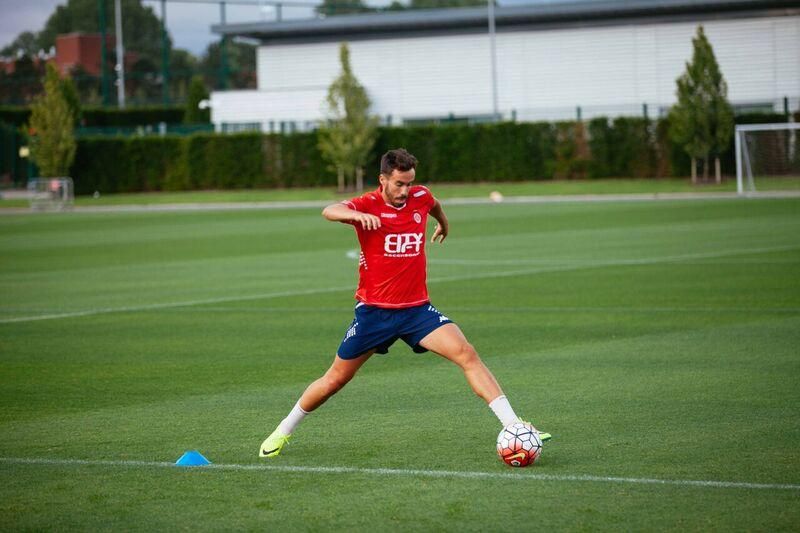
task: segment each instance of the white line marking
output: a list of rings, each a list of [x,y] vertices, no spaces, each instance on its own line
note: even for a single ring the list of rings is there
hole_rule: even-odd
[[[347,286],[291,291],[284,291],[243,296],[238,296],[214,298],[180,302],[168,302],[164,303],[112,308],[102,308],[80,311],[0,319],[0,324],[5,323],[25,322],[63,318],[68,318],[112,313],[145,311],[152,310],[167,309],[209,304],[288,297],[335,292],[355,289],[351,284]]]
[[[520,312],[543,313],[613,313],[630,314],[653,313],[742,313],[751,314],[762,313],[785,314],[795,314],[800,313],[800,307],[649,307],[601,306],[555,306],[475,307],[451,306],[447,305],[447,310],[452,313],[463,312],[520,313]],[[342,312],[342,306],[331,307],[301,306],[240,306],[206,306],[191,310],[192,313],[267,313],[296,314]],[[168,308],[163,311],[185,312],[184,308]]]
[[[638,259],[625,259],[566,265],[545,266],[501,272],[491,272],[432,278],[428,278],[428,283],[434,283],[512,277],[520,275],[569,271],[615,266],[644,265],[749,254],[764,253],[800,249],[800,244],[779,246],[733,250]],[[283,291],[242,296],[236,296],[177,302],[173,302],[113,308],[102,308],[79,311],[0,319],[0,324],[26,322],[124,312],[133,312],[184,307],[220,303],[309,295],[349,290],[353,290],[353,285],[346,286],[290,291]]]
[[[624,202],[693,200],[729,200],[798,198],[800,191],[769,191],[753,192],[740,196],[735,192],[696,192],[629,193],[615,194],[610,193],[600,194],[555,195],[535,196],[505,196],[503,203],[510,204]],[[94,206],[75,206],[69,211],[77,213],[103,213],[160,212],[279,209],[302,209],[323,207],[338,200],[312,200],[308,201],[272,201],[154,204],[141,204]],[[454,198],[441,200],[445,206],[459,205],[474,205],[478,204],[493,205],[498,203],[485,196],[480,197]],[[55,213],[34,211],[29,208],[1,208],[0,215],[9,215]],[[56,212],[61,215],[66,212]]]
[[[565,475],[519,472],[487,472],[404,469],[346,467],[314,467],[260,464],[213,464],[198,468],[212,470],[261,471],[273,471],[291,473],[373,475],[382,476],[409,476],[443,478],[484,479],[506,479],[524,481],[558,481],[619,483],[684,486],[715,488],[754,489],[762,490],[766,489],[800,491],[800,484],[759,483],[704,480],[661,479],[586,475]],[[0,457],[0,463],[15,464],[69,466],[151,467],[156,468],[178,468],[174,463],[168,462],[125,460],[94,460]]]
[[[502,272],[495,272],[428,279],[428,283],[508,277],[528,274],[547,273],[619,266],[648,265],[662,263],[679,262],[688,260],[740,255],[744,254],[763,253],[800,249],[800,245],[781,246],[732,250],[714,252],[668,256],[638,259],[627,259],[608,261],[598,261],[594,263],[590,263],[531,268]]]

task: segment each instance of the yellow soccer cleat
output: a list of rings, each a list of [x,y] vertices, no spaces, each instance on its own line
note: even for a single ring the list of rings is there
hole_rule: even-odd
[[[544,442],[549,441],[552,437],[553,436],[549,433],[543,432],[539,430],[529,422],[527,421],[522,420],[520,421],[532,427],[538,434],[541,441]]]
[[[275,429],[263,443],[260,448],[259,455],[260,458],[269,457],[274,457],[279,455],[282,449],[286,444],[291,436],[291,434],[284,434],[279,429]]]

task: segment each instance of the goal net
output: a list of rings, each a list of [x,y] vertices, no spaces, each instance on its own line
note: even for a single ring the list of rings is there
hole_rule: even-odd
[[[761,190],[800,189],[800,123],[778,123],[776,124],[763,124],[737,125],[735,129],[735,142],[737,177],[737,190],[739,194]]]
[[[68,177],[63,178],[38,178],[29,180],[28,185],[28,190],[31,208],[35,210],[63,210],[71,208],[74,202],[74,191],[73,180]]]

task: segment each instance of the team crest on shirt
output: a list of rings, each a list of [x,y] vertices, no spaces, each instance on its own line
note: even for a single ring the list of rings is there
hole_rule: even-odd
[[[415,211],[413,214],[413,218],[416,223],[420,223],[422,219],[421,215],[417,212]]]

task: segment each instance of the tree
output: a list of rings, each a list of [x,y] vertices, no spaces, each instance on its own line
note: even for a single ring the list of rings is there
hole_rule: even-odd
[[[465,7],[486,6],[486,0],[411,0],[409,8],[414,9],[426,9],[449,8]]]
[[[161,65],[162,25],[151,7],[142,5],[141,0],[121,0],[124,44],[126,50],[134,51],[141,57],[145,57],[157,65]],[[102,31],[99,27],[98,0],[70,0],[64,5],[59,5],[46,22],[37,38],[40,49],[48,50],[54,46],[56,35],[75,32],[85,32],[96,33]],[[110,0],[101,0],[106,2],[106,30],[110,36],[114,34],[114,3]],[[172,49],[171,40],[168,35],[167,48]],[[109,55],[113,55],[114,50],[109,50]]]
[[[332,16],[372,12],[376,10],[371,8],[364,3],[363,0],[323,0],[322,3],[315,7],[315,11],[318,15],[325,16]]]
[[[36,56],[40,50],[37,37],[33,32],[25,31],[18,35],[14,41],[0,50],[0,55],[7,57],[21,55]]]
[[[733,126],[733,111],[727,99],[727,85],[721,73],[710,43],[705,34],[702,26],[698,26],[697,33],[693,41],[693,56],[691,62],[687,62],[685,72],[677,79],[677,103],[670,111],[670,135],[675,142],[681,146],[692,159],[692,182],[697,183],[697,159],[702,159],[704,163],[703,167],[704,179],[708,178],[709,157],[713,155],[715,159],[715,171],[717,183],[721,181],[719,155],[727,149]]]
[[[44,75],[44,61],[34,61],[31,56],[25,55],[16,60],[14,72],[8,77],[13,94],[11,96],[9,103],[22,104],[20,103],[28,104],[38,94],[42,92],[42,85],[41,81]]]
[[[345,190],[347,178],[355,173],[355,188],[359,190],[363,189],[363,167],[375,141],[378,122],[377,117],[369,116],[370,100],[366,91],[353,74],[349,56],[349,49],[346,43],[341,43],[340,50],[341,74],[333,82],[329,88],[326,100],[330,118],[321,124],[318,144],[323,156],[330,164],[330,168],[337,172],[339,191]]]
[[[256,46],[251,44],[233,41],[228,41],[225,48],[226,70],[228,74],[227,88],[242,89],[255,87],[255,64]],[[200,69],[208,85],[212,87],[222,87],[221,72],[221,51],[220,40],[208,45],[206,52],[200,64]]]
[[[101,104],[101,93],[100,78],[89,73],[85,68],[78,64],[69,69],[69,76],[76,89],[79,101],[88,104],[93,104],[97,105]],[[76,125],[80,124],[80,113],[76,121]]]
[[[187,95],[188,87],[193,76],[199,72],[198,61],[196,57],[186,50],[178,49],[173,49],[170,58],[170,68],[169,77],[170,93],[172,97],[180,101],[185,99]]]
[[[71,76],[67,76],[60,80],[60,90],[69,110],[73,121],[73,125],[76,126],[80,124],[82,114],[78,90]]]
[[[161,84],[162,46],[162,28],[161,21],[152,8],[143,4],[142,0],[122,0],[123,32],[126,55],[131,52],[136,59],[126,81],[134,98],[160,99],[162,92]],[[69,0],[57,7],[46,21],[43,29],[37,33],[24,32],[1,51],[2,55],[9,55],[19,50],[33,57],[40,49],[49,50],[54,46],[57,35],[76,32],[100,33],[98,7],[104,4],[106,12],[106,32],[110,37],[115,34],[114,4],[112,0]],[[187,81],[196,71],[195,59],[186,62],[185,51],[173,50],[171,39],[168,35],[166,45],[169,55],[170,64],[178,62],[182,67],[190,63],[192,71],[183,77],[183,87],[170,76],[170,86],[176,93],[184,92]],[[75,77],[79,94],[84,102],[98,100],[101,89],[98,78],[81,71],[82,78]],[[115,61],[115,50],[113,46],[108,48],[106,70],[112,74]],[[21,98],[19,89],[13,96],[13,100],[25,100],[24,93]]]
[[[382,9],[382,11],[402,11],[407,9],[407,6],[397,0],[393,0],[389,5]]]
[[[28,130],[31,134],[30,149],[30,157],[37,165],[42,175],[46,177],[65,176],[69,170],[75,155],[76,143],[73,130],[74,126],[71,109],[65,98],[61,80],[57,70],[53,65],[48,64],[46,69],[45,86],[44,94],[37,97],[32,106]]]
[[[208,123],[210,120],[210,113],[208,108],[202,109],[199,106],[200,102],[209,98],[209,94],[205,86],[201,76],[194,76],[191,81],[186,101],[186,107],[184,115],[184,123],[190,124],[203,123]]]

